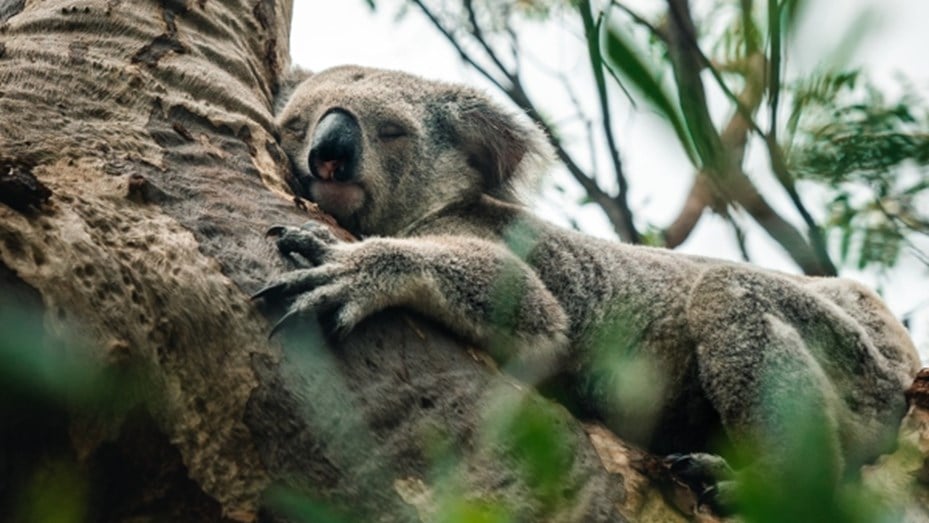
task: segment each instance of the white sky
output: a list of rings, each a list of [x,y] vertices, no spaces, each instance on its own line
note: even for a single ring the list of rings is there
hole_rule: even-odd
[[[400,20],[395,19],[401,0],[379,0],[377,12],[372,13],[363,0],[295,0],[291,45],[294,63],[315,71],[346,63],[403,70],[431,78],[480,86],[500,101],[506,101],[492,86],[462,62],[452,48],[414,7]],[[829,53],[861,16],[871,23],[848,61],[864,66],[883,87],[897,89],[896,73],[902,72],[924,92],[929,93],[929,33],[929,0],[843,0],[839,2],[812,2],[798,29],[793,50],[789,55],[788,75],[800,76],[823,66],[815,60]],[[665,226],[675,217],[690,185],[692,168],[676,144],[672,132],[654,116],[632,112],[621,93],[613,97],[615,130],[630,187],[630,202],[636,215],[652,224]],[[518,27],[526,56],[523,73],[532,98],[545,101],[544,107],[569,141],[574,138],[579,163],[590,165],[580,125],[571,123],[575,109],[560,80],[545,73],[545,69],[562,71],[575,82],[578,101],[587,108],[596,103],[585,52],[572,14],[544,23],[528,23]],[[878,279],[874,274],[843,270],[841,274],[880,288],[894,312],[900,317],[923,305],[911,319],[911,330],[925,362],[929,362],[929,271],[910,256],[888,276]],[[707,214],[679,251],[731,259],[740,259],[730,226],[716,216]],[[587,232],[609,238],[611,227],[595,206],[558,206],[557,194],[549,184],[537,206],[539,213],[563,225],[573,218]],[[748,249],[754,263],[778,270],[798,272],[790,260],[749,218],[739,221],[748,234]],[[786,218],[802,223],[775,180],[768,178],[762,149],[749,147],[747,166],[758,165],[755,179],[765,196]],[[556,168],[550,178],[575,199],[582,193],[566,173]],[[801,186],[802,195],[811,211],[821,207],[826,196],[810,186]],[[626,3],[644,13],[662,7],[663,2],[632,0]],[[918,238],[922,252],[929,252],[929,237]],[[709,2],[695,1],[697,12]],[[729,115],[719,111],[718,118],[723,122]],[[601,153],[596,161],[607,170]]]

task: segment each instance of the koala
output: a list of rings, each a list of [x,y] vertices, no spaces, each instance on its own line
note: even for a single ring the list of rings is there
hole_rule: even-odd
[[[597,417],[618,434],[661,454],[676,454],[672,462],[685,474],[712,469],[714,497],[735,491],[741,471],[778,474],[798,411],[817,417],[825,432],[826,474],[838,480],[842,473],[890,449],[905,407],[904,392],[920,366],[917,353],[904,328],[871,290],[849,280],[788,275],[747,265],[604,240],[557,227],[533,215],[520,201],[517,185],[539,174],[554,155],[546,135],[525,116],[506,110],[476,89],[428,80],[400,72],[343,65],[311,76],[298,85],[278,116],[281,142],[307,195],[362,241],[341,242],[321,223],[271,228],[280,252],[301,257],[303,266],[270,283],[254,297],[291,304],[274,330],[323,312],[334,336],[344,336],[368,316],[385,308],[402,307],[430,318],[464,339],[488,350],[509,372],[538,384],[582,414]],[[760,450],[735,476],[708,454],[721,439]]]

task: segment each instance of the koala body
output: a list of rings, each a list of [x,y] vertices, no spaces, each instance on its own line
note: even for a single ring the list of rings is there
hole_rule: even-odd
[[[765,449],[756,461],[762,466],[778,468],[780,443],[790,439],[791,415],[803,408],[820,416],[828,434],[827,451],[836,478],[847,464],[871,459],[889,447],[905,407],[903,393],[918,369],[919,360],[906,332],[874,293],[848,280],[787,275],[745,265],[602,240],[557,227],[534,216],[513,197],[512,182],[537,173],[552,154],[546,136],[524,116],[504,111],[479,91],[400,73],[347,66],[320,72],[299,85],[279,116],[283,146],[309,196],[363,241],[340,243],[320,224],[274,228],[281,251],[301,254],[309,263],[258,292],[263,298],[295,300],[281,324],[327,310],[337,333],[346,333],[367,316],[387,307],[406,307],[434,319],[462,337],[488,349],[517,375],[544,381],[568,395],[579,408],[602,419],[612,430],[657,452],[698,452],[720,436]],[[627,398],[628,385],[644,381],[647,397]]]

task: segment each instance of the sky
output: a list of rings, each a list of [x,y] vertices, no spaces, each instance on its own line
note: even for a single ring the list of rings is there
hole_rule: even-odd
[[[378,0],[379,10],[372,12],[363,0],[295,0],[290,48],[294,63],[315,72],[341,63],[402,70],[430,78],[478,86],[505,104],[507,100],[459,58],[455,51],[414,7],[398,19],[400,0]],[[823,66],[820,60],[852,33],[859,44],[849,49],[845,58],[849,65],[859,65],[870,71],[879,85],[891,92],[899,91],[898,74],[902,73],[924,92],[929,93],[929,60],[924,56],[929,45],[926,23],[929,18],[929,0],[843,0],[839,2],[812,2],[796,31],[788,57],[787,75],[803,76]],[[619,93],[611,99],[616,108],[613,125],[630,185],[630,203],[636,216],[656,225],[667,225],[676,216],[690,186],[692,167],[667,126],[650,114],[634,111]],[[586,56],[573,16],[565,14],[544,23],[524,23],[518,27],[526,56],[523,72],[532,97],[544,101],[551,120],[559,123],[559,131],[576,147],[583,147],[582,128],[575,120],[576,104],[593,109],[596,99]],[[842,269],[842,274],[880,290],[896,316],[910,315],[911,332],[925,363],[929,363],[929,269],[910,256],[888,275]],[[586,233],[611,238],[611,227],[596,206],[565,205],[556,185],[574,202],[583,194],[565,171],[555,167],[535,204],[536,212],[564,226],[575,220]],[[695,231],[677,251],[736,260],[741,257],[730,226],[714,215],[705,215]],[[768,268],[795,273],[795,264],[749,219],[739,220],[748,237],[747,246],[752,262]],[[757,147],[748,149],[747,169],[767,199],[789,220],[802,222],[773,178],[753,174],[751,165],[765,166],[764,151]],[[811,186],[801,187],[801,193],[810,209],[822,208],[827,195]],[[664,4],[653,0],[631,0],[624,3],[647,15]],[[548,73],[554,69],[573,81],[575,100],[568,96],[562,82]],[[581,163],[607,165],[602,153],[592,158],[578,152]],[[710,93],[710,107],[724,108],[726,104],[720,93]],[[929,253],[929,237],[917,238],[922,251]],[[693,3],[696,13],[713,2],[697,0]],[[720,122],[729,115],[716,110]]]

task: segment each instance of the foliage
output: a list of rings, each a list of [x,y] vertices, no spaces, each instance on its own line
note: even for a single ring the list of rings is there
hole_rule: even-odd
[[[617,77],[622,77],[626,85],[632,87],[635,93],[648,103],[648,105],[671,124],[679,141],[695,166],[699,163],[693,144],[694,131],[687,124],[672,95],[662,81],[662,75],[652,66],[645,63],[646,57],[642,56],[618,31],[609,31],[605,37],[605,44],[607,60],[604,65]]]
[[[670,0],[661,16],[640,14],[621,1],[594,3],[587,1],[434,2],[411,0],[403,3],[406,12],[423,11],[469,63],[547,129],[568,171],[587,193],[576,203],[601,207],[622,240],[653,244],[669,240],[672,248],[684,241],[696,225],[704,208],[713,210],[732,222],[744,253],[744,229],[736,221],[752,218],[809,274],[835,274],[834,257],[847,267],[889,270],[897,265],[903,252],[912,254],[929,266],[929,257],[914,246],[913,234],[926,234],[927,183],[922,182],[927,153],[925,105],[914,90],[890,103],[885,90],[860,81],[865,75],[840,66],[861,39],[862,32],[871,26],[865,12],[851,25],[824,62],[821,76],[794,78],[785,68],[793,32],[806,13],[808,3],[799,0],[755,2],[749,0],[700,3],[702,11],[693,13],[688,2]],[[699,176],[709,176],[711,190],[704,196],[695,178],[691,196],[702,198],[702,208],[686,207],[668,228],[646,222],[627,201],[626,188],[643,173],[626,173],[621,160],[622,140],[614,135],[609,99],[616,96],[612,89],[599,89],[600,113],[579,115],[587,121],[588,136],[579,141],[560,131],[557,123],[544,119],[545,103],[533,99],[521,76],[522,58],[518,28],[522,24],[556,19],[579,27],[590,45],[591,75],[599,84],[602,73],[632,101],[634,111],[648,110],[666,119]],[[757,165],[747,165],[747,147],[762,147],[770,158],[768,173],[781,187],[803,221],[799,225],[781,215],[755,185]],[[617,151],[610,162],[616,184],[605,183],[603,173],[588,172],[574,156],[596,156],[604,151]],[[715,124],[708,99],[722,92],[731,116],[726,126]],[[828,203],[802,196],[797,184],[814,184],[820,189],[806,194],[829,194]],[[561,78],[573,99],[580,97],[581,84]]]
[[[124,416],[129,410],[150,398],[150,387],[139,370],[105,365],[90,356],[93,351],[74,342],[44,335],[39,313],[18,303],[13,297],[0,295],[0,387],[0,459],[4,476],[0,484],[0,512],[16,521],[70,522],[85,521],[90,509],[89,475],[86,468],[76,461],[69,448],[57,440],[70,419],[92,419],[102,427]],[[19,463],[37,457],[32,469],[18,469]]]
[[[861,73],[855,71],[828,74],[797,82],[792,88],[794,95],[789,124],[792,142],[790,151],[791,165],[800,178],[830,187],[832,195],[827,225],[839,239],[839,259],[862,269],[870,265],[888,269],[896,264],[910,234],[929,234],[929,133],[929,108],[920,94],[909,88],[899,98],[891,100]],[[927,258],[914,247],[914,253]]]

